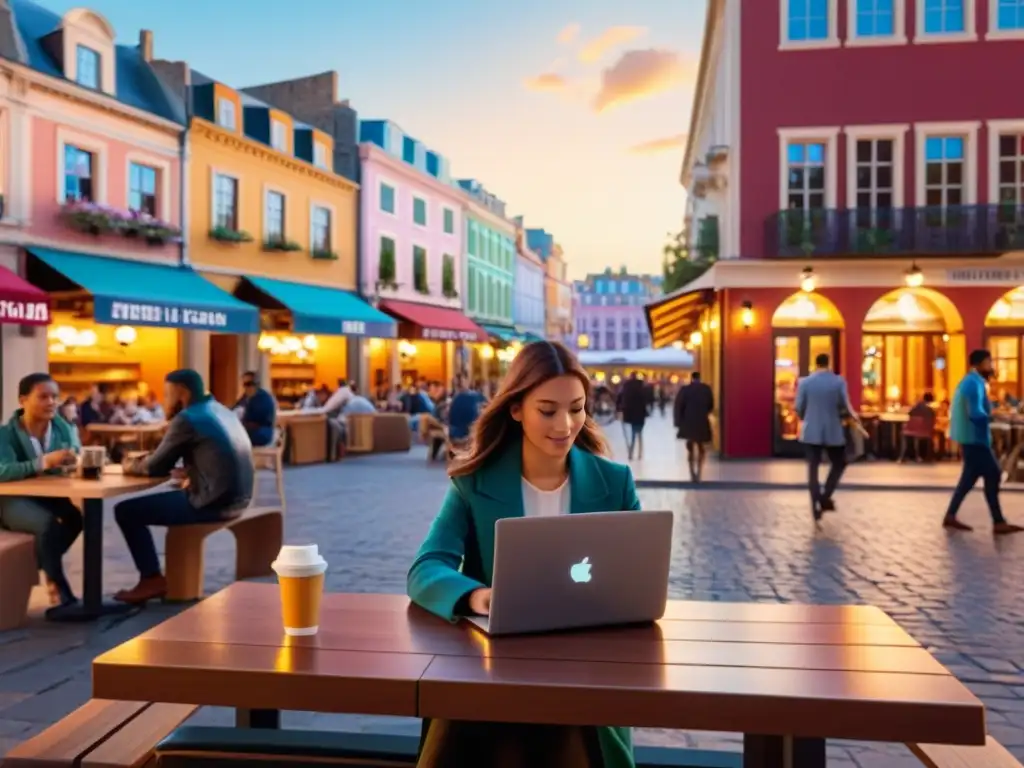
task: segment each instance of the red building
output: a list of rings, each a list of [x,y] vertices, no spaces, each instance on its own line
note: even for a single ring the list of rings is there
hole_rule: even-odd
[[[720,260],[697,281],[647,307],[653,345],[686,344],[699,349],[700,366],[719,394],[719,448],[725,457],[762,457],[792,453],[798,428],[792,404],[797,379],[808,372],[817,353],[828,352],[848,382],[853,405],[865,414],[905,409],[930,391],[943,402],[964,372],[967,351],[984,345],[993,351],[998,369],[993,396],[1021,398],[1024,321],[1024,95],[1001,84],[1024,55],[1024,0],[710,0],[700,67],[681,181],[689,193],[687,224],[693,252],[716,253]]]

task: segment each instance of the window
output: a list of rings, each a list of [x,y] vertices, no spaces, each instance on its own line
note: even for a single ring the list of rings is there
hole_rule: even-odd
[[[445,234],[454,234],[455,229],[454,216],[454,211],[449,208],[445,208],[443,212],[443,230]]]
[[[76,82],[88,88],[98,90],[100,86],[101,59],[98,52],[88,47],[78,44],[76,51]]]
[[[238,231],[238,182],[235,178],[217,173],[215,177],[214,190],[214,228]]]
[[[476,311],[477,294],[476,277],[476,273],[475,269],[470,272],[467,282],[468,296],[467,295],[468,308],[471,313]]]
[[[92,153],[69,144],[64,146],[64,198],[66,202],[83,201],[94,201],[94,157]]]
[[[379,202],[381,211],[390,214],[395,214],[396,208],[395,203],[396,201],[395,188],[383,182],[380,185],[380,198]]]
[[[467,251],[470,256],[478,256],[477,247],[477,229],[476,224],[471,222],[468,229],[467,246]]]
[[[219,98],[217,104],[217,124],[229,130],[237,130],[236,115],[236,105],[232,100],[224,98]]]
[[[878,139],[867,138],[856,140],[853,147],[855,167],[854,183],[855,187],[854,199],[857,212],[857,226],[868,228],[889,223],[894,205],[894,141],[890,139]]]
[[[1024,0],[993,0],[996,4],[994,11],[990,13],[990,22],[990,26],[999,31],[1024,31]],[[992,24],[991,19],[996,19]]]
[[[427,253],[425,249],[419,246],[413,246],[413,267],[414,287],[417,292],[424,294],[429,293],[429,285],[427,271]]]
[[[157,173],[156,169],[132,162],[129,167],[129,206],[130,210],[155,216],[157,215],[157,200],[156,195]]]
[[[961,136],[930,136],[925,139],[925,206],[936,207],[958,206],[964,203],[966,140]]]
[[[427,205],[425,200],[414,196],[413,201],[413,220],[416,225],[423,226],[427,226]]]
[[[998,141],[998,203],[1003,204],[1024,205],[1024,134],[1007,134],[999,134]]]
[[[903,13],[902,4],[897,0],[849,0],[855,15],[850,29],[854,31],[850,37],[865,38],[891,37],[897,34],[898,25],[902,34],[902,25],[896,23],[903,20],[898,15]]]
[[[287,152],[287,147],[286,124],[278,120],[271,120],[271,147],[279,151],[283,152]]]
[[[311,214],[311,227],[312,231],[311,242],[311,250],[328,252],[332,250],[331,213],[329,209],[319,206],[313,206]]]
[[[318,142],[314,144],[314,165],[323,169],[328,169],[327,154],[327,147],[323,144]]]
[[[821,141],[791,142],[787,149],[788,180],[787,185],[787,208],[791,210],[825,209],[825,165],[826,145]]]
[[[800,44],[813,43],[829,43],[835,39],[834,22],[835,0],[781,0],[784,10],[782,17],[784,42]]]
[[[917,38],[915,42],[943,41],[975,38],[975,9],[974,0],[917,0]]]
[[[272,243],[283,242],[285,238],[285,196],[279,192],[268,190],[265,195],[264,216],[265,240]]]

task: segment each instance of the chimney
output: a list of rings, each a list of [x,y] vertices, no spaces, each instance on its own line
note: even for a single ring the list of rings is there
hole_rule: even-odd
[[[138,48],[144,61],[148,63],[153,61],[153,31],[143,29],[140,31]]]

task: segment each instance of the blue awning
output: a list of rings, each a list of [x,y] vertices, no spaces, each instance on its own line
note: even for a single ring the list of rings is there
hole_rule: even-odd
[[[521,343],[522,339],[516,327],[490,324],[481,324],[481,326],[489,335],[506,344],[516,343],[517,342]]]
[[[278,280],[260,277],[246,276],[238,291],[244,298],[248,298],[245,283],[262,295],[263,302],[256,300],[257,304],[266,304],[268,299],[291,312],[293,332],[300,333],[363,336],[382,338],[394,338],[397,334],[397,324],[394,319],[373,307],[354,293],[340,289]]]
[[[255,333],[259,331],[259,310],[226,292],[185,266],[160,264],[34,247],[29,247],[28,253],[64,280],[92,295],[94,320],[101,324],[154,326],[233,333]],[[43,275],[29,265],[29,278],[35,272],[41,279],[32,282],[53,283],[52,275]]]

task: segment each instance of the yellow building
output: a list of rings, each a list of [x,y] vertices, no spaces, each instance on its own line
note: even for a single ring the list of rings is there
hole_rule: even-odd
[[[223,402],[234,402],[243,370],[261,370],[263,382],[284,405],[294,403],[308,388],[324,383],[334,389],[338,379],[350,378],[349,362],[356,364],[359,337],[393,338],[396,332],[396,322],[359,298],[356,291],[358,185],[332,171],[333,137],[240,92],[192,73],[188,171],[187,258],[208,280],[261,309],[261,335],[209,334],[205,348],[192,350],[193,365],[209,372],[210,390]]]
[[[567,277],[567,264],[561,246],[555,243],[545,261],[545,319],[546,335],[548,339],[561,341],[572,345],[572,286]]]

